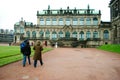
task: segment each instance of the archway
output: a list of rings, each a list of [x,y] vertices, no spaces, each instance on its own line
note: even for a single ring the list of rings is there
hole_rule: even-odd
[[[70,39],[70,32],[68,31],[65,33],[65,37],[66,39]]]

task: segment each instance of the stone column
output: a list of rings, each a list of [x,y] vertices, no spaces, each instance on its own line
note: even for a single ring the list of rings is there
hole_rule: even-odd
[[[66,23],[66,21],[64,17],[63,19],[63,25],[67,24]]]
[[[44,18],[44,23],[46,26],[46,18]]]
[[[109,40],[111,40],[111,34],[112,36],[110,29],[109,31]]]
[[[86,25],[86,18],[84,18],[84,25]]]
[[[52,38],[52,30],[50,33],[50,41]]]
[[[93,18],[91,18],[91,25],[93,25]]]
[[[36,38],[41,37],[39,35],[39,31],[36,31]]]
[[[84,30],[84,40],[86,40],[86,30]]]
[[[40,25],[40,19],[41,18],[37,17],[37,25]]]
[[[103,32],[103,30],[100,31],[101,35],[101,39],[103,40],[103,35],[104,37]]]
[[[90,30],[91,36],[92,40],[93,38],[93,30]]]
[[[78,19],[78,24],[76,25],[80,25],[80,19]]]
[[[79,40],[79,31],[77,31],[77,40]]]

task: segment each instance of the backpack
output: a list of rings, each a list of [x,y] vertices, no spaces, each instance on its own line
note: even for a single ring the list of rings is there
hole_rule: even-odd
[[[26,45],[25,41],[24,43],[23,41],[20,45],[21,52],[24,52]]]

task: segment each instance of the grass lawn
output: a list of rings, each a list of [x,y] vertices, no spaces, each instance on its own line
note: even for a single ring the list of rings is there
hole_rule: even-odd
[[[20,54],[20,47],[18,46],[0,46],[0,58],[8,57],[14,55],[16,55]]]
[[[3,66],[10,63],[15,62],[22,59],[23,56],[22,55],[20,52],[20,47],[18,46],[0,46],[0,66]],[[47,52],[48,51],[52,50],[52,48],[44,48],[43,53]],[[34,52],[32,46],[31,49],[32,53],[31,56],[33,56]]]
[[[99,49],[106,50],[106,51],[115,52],[120,54],[120,44],[109,44],[107,45],[103,45],[97,48]]]

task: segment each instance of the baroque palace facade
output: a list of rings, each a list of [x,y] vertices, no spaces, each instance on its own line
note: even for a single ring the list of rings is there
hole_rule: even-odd
[[[111,0],[109,5],[110,9],[111,19],[112,33],[113,31],[112,36],[112,43],[116,44],[120,44],[120,0]]]
[[[110,22],[102,22],[101,19],[101,11],[99,10],[97,11],[93,9],[90,9],[89,4],[87,8],[88,9],[79,9],[73,8],[75,9],[70,9],[68,6],[67,9],[50,9],[50,6],[48,6],[48,9],[41,11],[37,11],[37,25],[33,25],[33,23],[31,22],[27,22],[23,21],[23,18],[21,21],[14,24],[15,34],[15,42],[19,42],[24,39],[27,38],[31,40],[29,41],[40,40],[47,40],[49,44],[49,40],[53,40],[66,39],[68,40],[72,38],[77,39],[77,41],[81,41],[81,43],[85,41],[86,42],[85,44],[89,46],[98,46],[104,44],[111,44],[111,27]]]

